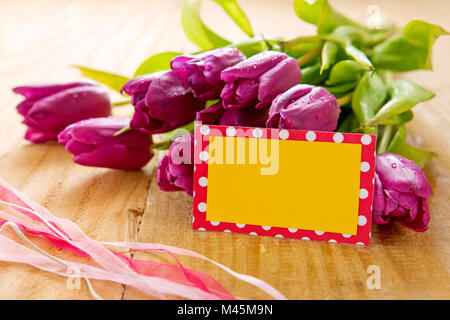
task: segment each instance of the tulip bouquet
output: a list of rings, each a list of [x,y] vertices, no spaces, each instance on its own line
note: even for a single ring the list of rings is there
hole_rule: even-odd
[[[431,68],[431,49],[437,37],[449,34],[439,26],[420,20],[413,20],[401,29],[384,18],[364,26],[335,11],[327,0],[294,0],[294,9],[299,18],[317,26],[317,33],[290,39],[263,36],[255,37],[248,19],[235,0],[214,0],[250,38],[245,42],[233,43],[215,33],[205,25],[200,16],[201,0],[186,0],[182,10],[182,25],[187,37],[199,47],[199,51],[192,54],[165,52],[154,55],[143,62],[136,71],[133,78],[79,66],[82,74],[130,97],[129,101],[116,103],[116,105],[132,104],[135,110],[132,119],[118,119],[110,117],[112,104],[104,91],[94,82],[78,82],[55,85],[24,86],[13,89],[26,98],[17,106],[28,128],[25,138],[33,142],[57,140],[72,154],[74,162],[84,165],[129,170],[141,169],[157,150],[170,149],[159,165],[157,175],[159,187],[165,191],[185,191],[191,196],[193,192],[193,138],[192,129],[194,120],[207,124],[309,130],[370,133],[378,136],[373,213],[375,223],[384,224],[394,219],[414,231],[426,231],[430,219],[427,200],[433,193],[422,169],[433,153],[407,144],[405,124],[413,118],[412,107],[433,97],[433,93],[410,81],[402,79],[394,80],[392,73]],[[180,128],[187,130],[187,134],[175,139]],[[156,134],[163,142],[153,143],[152,139]]]

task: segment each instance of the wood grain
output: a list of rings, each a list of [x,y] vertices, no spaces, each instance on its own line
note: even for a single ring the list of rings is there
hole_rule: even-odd
[[[429,232],[415,233],[395,224],[373,227],[373,244],[367,247],[210,232],[191,231],[192,199],[183,193],[164,193],[158,189],[155,179],[155,159],[141,172],[126,172],[76,166],[63,148],[54,143],[35,145],[23,141],[24,127],[14,107],[21,100],[9,90],[16,85],[39,82],[65,81],[80,78],[78,72],[68,66],[74,63],[131,75],[141,61],[154,53],[164,51],[194,51],[195,47],[184,37],[179,21],[181,0],[87,1],[27,0],[2,3],[0,14],[0,129],[0,177],[59,216],[70,218],[82,227],[87,234],[100,241],[145,241],[162,243],[194,250],[238,271],[258,277],[270,283],[291,299],[450,299],[449,205],[450,193],[450,103],[448,54],[450,47],[450,38],[438,39],[433,55],[434,72],[422,71],[401,75],[419,83],[435,92],[437,97],[415,108],[415,118],[408,126],[412,141],[440,154],[424,168],[436,194],[430,200],[432,218]],[[66,279],[27,266],[0,262],[0,299],[91,299],[84,283],[80,290],[67,290]],[[334,0],[331,4],[356,20],[364,21],[368,5],[375,4],[398,24],[403,24],[414,18],[426,19],[450,29],[448,22],[449,2],[445,1]],[[289,38],[301,34],[313,34],[314,28],[297,19],[292,9],[292,1],[240,0],[257,33],[279,35]],[[181,257],[186,266],[212,274],[234,294],[244,298],[270,298],[261,292],[229,276],[207,262]],[[238,40],[246,38],[210,0],[204,2],[205,21],[225,37]],[[134,289],[108,282],[94,281],[93,285],[101,296],[110,299],[149,299]],[[381,268],[381,290],[369,290],[366,285],[367,269],[372,264]],[[139,253],[134,256],[155,258],[169,263],[173,260],[162,254]],[[116,116],[131,116],[132,109],[125,107],[115,110]],[[50,249],[52,253],[62,255],[58,250]],[[119,96],[112,93],[112,99],[119,100]],[[67,258],[78,259],[68,253]]]

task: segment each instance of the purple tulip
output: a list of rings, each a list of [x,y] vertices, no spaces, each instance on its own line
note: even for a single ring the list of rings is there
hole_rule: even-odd
[[[175,140],[170,147],[169,154],[162,159],[157,172],[157,179],[160,189],[164,191],[180,191],[185,190],[188,195],[193,196],[193,184],[194,166],[193,162],[194,154],[194,135],[192,133],[180,137]]]
[[[79,164],[87,166],[102,167],[127,170],[137,170],[143,167],[153,156],[150,152],[152,141],[150,136],[134,130],[128,131],[116,136],[113,135],[121,129],[129,125],[129,119],[105,118],[93,118],[75,123],[69,126],[60,133],[58,137],[59,143],[65,146],[66,150],[74,155],[73,161]]]
[[[390,153],[383,153],[376,156],[376,166],[373,208],[373,219],[376,224],[385,224],[389,222],[391,217],[395,217],[402,225],[415,231],[427,231],[430,218],[427,199],[433,195],[431,187],[420,167],[414,162],[396,154]]]
[[[26,139],[35,143],[56,140],[59,133],[69,124],[85,119],[97,117],[105,117],[111,115],[111,103],[106,92],[92,82],[85,81],[62,84],[54,84],[23,86],[17,87],[12,90],[16,93],[22,95],[26,98],[17,107],[18,112],[24,117],[23,123],[27,125],[28,129],[25,136]]]
[[[221,78],[227,83],[222,91],[221,96],[225,108],[236,109],[251,107],[258,109],[263,109],[270,106],[274,98],[279,94],[299,83],[301,79],[301,71],[296,60],[284,53],[272,51],[265,51],[224,70],[221,74]]]
[[[236,48],[220,48],[195,55],[174,57],[171,62],[171,67],[183,81],[186,86],[191,88],[195,97],[201,100],[214,100],[219,99],[221,91],[226,83],[220,77],[221,71],[244,60],[245,56]]]
[[[121,90],[131,95],[131,101],[135,108],[135,112],[130,124],[132,128],[147,134],[151,134],[167,132],[183,125],[187,124],[195,119],[196,112],[204,108],[205,103],[197,99],[195,99],[190,88],[185,87],[182,81],[173,70],[160,72],[139,76],[127,82]]]
[[[336,129],[340,112],[340,108],[335,97],[325,89],[320,87],[315,87],[311,85],[300,84],[291,88],[277,97],[273,102],[270,108],[269,114],[269,118],[266,124],[268,128],[307,130],[332,131]]]
[[[197,113],[196,120],[201,122],[205,124],[216,125],[232,126],[255,127],[264,127],[268,117],[268,108],[264,109],[258,110],[252,108],[238,109],[225,109],[222,104],[222,102],[219,102]]]

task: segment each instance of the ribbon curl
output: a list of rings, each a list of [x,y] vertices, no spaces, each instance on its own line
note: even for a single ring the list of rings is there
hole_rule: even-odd
[[[208,274],[186,268],[181,263],[174,254],[196,257],[210,262],[218,266],[233,276],[257,287],[276,299],[286,299],[280,292],[265,282],[252,276],[237,273],[231,269],[190,250],[160,244],[125,242],[109,242],[101,243],[90,238],[71,220],[54,216],[46,209],[28,198],[7,184],[0,177],[0,203],[13,209],[26,217],[19,217],[0,211],[0,233],[9,226],[27,243],[39,252],[37,252],[5,236],[0,234],[0,260],[4,261],[28,264],[40,269],[67,277],[74,276],[68,271],[79,270],[79,274],[86,282],[92,296],[97,299],[102,299],[94,290],[89,280],[94,279],[111,281],[131,286],[147,294],[160,299],[166,299],[167,294],[189,299],[237,299],[221,285],[218,281]],[[32,242],[24,233],[41,237],[49,241],[56,247],[71,251],[82,256],[89,257],[97,266],[60,259],[49,254]],[[125,254],[136,251],[159,251],[166,252],[174,258],[177,264],[173,265],[149,260],[135,259]],[[128,248],[128,252],[117,252],[104,245]]]

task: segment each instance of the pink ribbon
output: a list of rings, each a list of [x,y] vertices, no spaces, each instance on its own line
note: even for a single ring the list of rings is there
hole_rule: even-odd
[[[82,277],[89,279],[107,280],[131,286],[145,293],[160,299],[165,299],[168,294],[190,299],[237,299],[226,290],[218,281],[208,274],[186,268],[176,259],[175,254],[196,257],[211,262],[237,278],[255,286],[277,299],[286,299],[280,292],[265,282],[254,277],[238,273],[218,263],[192,251],[160,244],[124,242],[101,243],[90,238],[72,221],[52,215],[47,209],[32,201],[0,179],[0,204],[7,205],[26,217],[19,217],[0,211],[0,228],[8,222],[13,223],[21,230],[29,234],[41,236],[51,242],[54,246],[72,251],[77,254],[90,257],[97,266],[59,259],[59,262],[35,251],[5,236],[0,233],[0,260],[32,265],[37,268],[64,276],[72,276],[64,265],[68,265],[79,270]],[[123,253],[109,249],[105,245],[128,248],[128,252],[141,251],[161,251],[170,254],[178,265],[167,264],[149,260],[134,259]]]

